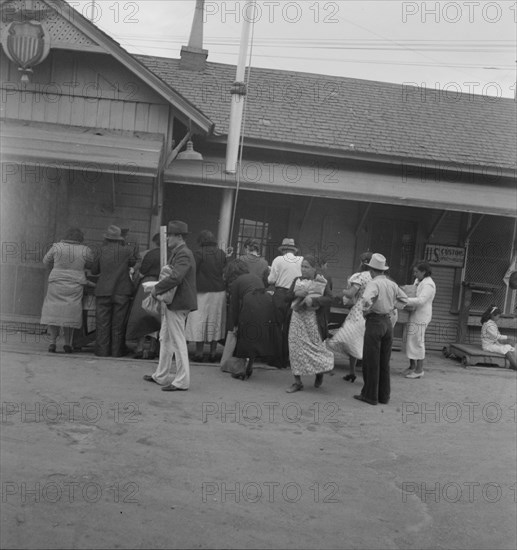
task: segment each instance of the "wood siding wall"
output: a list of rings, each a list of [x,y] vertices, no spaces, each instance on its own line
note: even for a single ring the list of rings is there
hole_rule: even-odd
[[[113,224],[129,229],[128,242],[132,243],[141,251],[148,248],[150,239],[149,229],[153,192],[153,179],[133,179],[121,176],[114,179],[111,174],[99,174],[47,169],[43,178],[38,177],[38,172],[25,171],[2,182],[1,218],[2,222],[2,261],[0,265],[2,317],[20,321],[35,322],[39,319],[47,284],[47,271],[41,260],[53,242],[63,238],[67,228],[71,226],[79,226],[85,234],[85,244],[95,247],[101,244],[108,225]]]
[[[0,76],[2,83],[2,117],[6,118],[68,125],[166,134],[169,130],[169,106],[164,100],[126,69],[108,56],[101,54],[52,50],[48,58],[35,68],[31,82],[25,85],[20,82],[17,68],[1,51]]]

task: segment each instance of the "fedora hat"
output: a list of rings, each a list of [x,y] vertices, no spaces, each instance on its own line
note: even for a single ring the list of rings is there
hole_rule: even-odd
[[[110,225],[107,230],[107,232],[103,235],[105,239],[109,240],[118,241],[123,241],[124,237],[122,235],[122,230],[118,227],[114,225]]]
[[[168,226],[167,233],[170,235],[185,235],[189,233],[188,230],[188,226],[185,222],[177,220],[176,220],[168,222]]]
[[[365,265],[373,269],[380,271],[385,271],[389,269],[389,266],[386,265],[386,259],[383,255],[378,253],[374,253],[368,263],[365,263]]]
[[[294,239],[290,238],[284,238],[281,245],[278,248],[279,251],[290,250],[292,250],[296,252],[298,251],[298,248],[296,247]]]

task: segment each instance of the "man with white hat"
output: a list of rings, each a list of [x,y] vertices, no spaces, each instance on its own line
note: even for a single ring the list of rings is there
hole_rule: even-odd
[[[373,279],[366,286],[362,297],[363,303],[363,310],[366,320],[363,354],[363,376],[364,384],[360,395],[354,395],[354,398],[372,405],[388,404],[390,396],[390,361],[393,337],[393,329],[390,316],[394,309],[403,307],[407,303],[408,297],[398,286],[394,281],[386,277],[385,273],[389,268],[386,264],[386,259],[382,254],[374,253],[367,264]]]
[[[298,251],[293,238],[284,238],[278,249],[282,254],[273,260],[268,278],[268,283],[275,286],[273,297],[273,303],[275,308],[277,321],[281,329],[281,341],[278,351],[278,356],[275,361],[276,366],[280,368],[287,368],[288,354],[288,337],[287,316],[290,305],[285,299],[295,278],[301,277],[301,265],[304,257],[295,255]]]

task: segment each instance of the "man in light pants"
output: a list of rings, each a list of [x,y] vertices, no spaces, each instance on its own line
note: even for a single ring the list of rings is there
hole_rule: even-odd
[[[166,306],[160,333],[160,355],[158,365],[154,375],[144,375],[144,380],[162,385],[162,391],[185,391],[189,389],[190,379],[190,372],[187,343],[185,337],[185,329],[188,313],[197,309],[196,274],[196,266],[193,254],[185,243],[184,238],[188,233],[188,225],[181,221],[171,221],[168,225],[167,240],[168,246],[171,250],[171,256],[168,263],[172,268],[172,275],[159,281],[153,289],[152,294],[156,296],[176,287],[176,291],[172,303]],[[172,360],[175,355],[176,371],[175,377],[171,374]]]

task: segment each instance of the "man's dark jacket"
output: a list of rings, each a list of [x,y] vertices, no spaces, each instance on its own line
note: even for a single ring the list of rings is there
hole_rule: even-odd
[[[173,269],[173,274],[158,282],[155,288],[156,294],[161,294],[177,286],[177,289],[173,301],[167,307],[171,310],[183,310],[192,311],[197,310],[196,271],[196,266],[193,254],[184,242],[174,248],[168,263]]]

